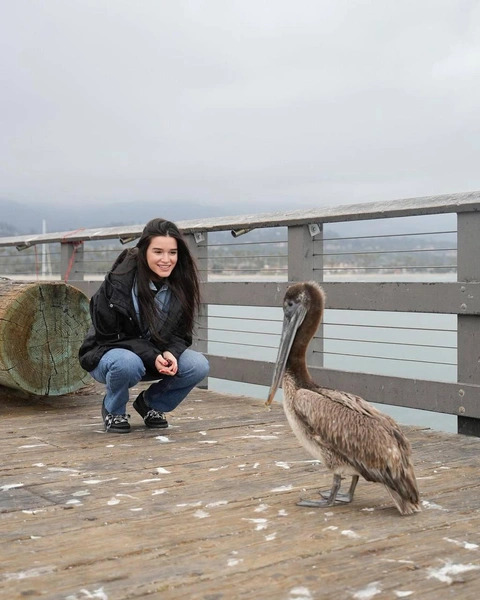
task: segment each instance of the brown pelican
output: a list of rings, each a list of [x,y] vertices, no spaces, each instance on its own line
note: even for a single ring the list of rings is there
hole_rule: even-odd
[[[381,483],[386,487],[400,513],[405,515],[420,511],[420,499],[411,457],[410,443],[394,420],[378,410],[362,398],[351,393],[320,387],[312,380],[306,365],[306,350],[320,324],[325,304],[325,296],[321,287],[316,282],[300,282],[288,287],[283,304],[284,320],[277,360],[266,406],[270,405],[283,377],[284,409],[291,428],[304,448],[333,472],[333,486],[329,492],[319,492],[324,500],[300,500],[299,506],[322,507],[351,502],[360,476],[369,481]],[[344,494],[339,492],[344,476],[353,476],[348,493]]]

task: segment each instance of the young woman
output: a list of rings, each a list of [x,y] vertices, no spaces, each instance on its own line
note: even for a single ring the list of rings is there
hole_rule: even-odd
[[[106,385],[106,394],[103,401],[102,414],[106,432],[127,433],[130,429],[126,408],[129,398],[129,389],[141,381],[154,381],[150,387],[140,393],[133,403],[133,407],[142,417],[146,426],[152,428],[164,428],[169,425],[164,414],[175,409],[193,388],[209,374],[209,363],[203,355],[190,349],[195,318],[200,304],[199,281],[195,262],[182,235],[174,223],[158,218],[147,223],[136,246],[121,253],[99,289],[91,298],[90,305],[92,325],[79,351],[80,365],[97,381]]]

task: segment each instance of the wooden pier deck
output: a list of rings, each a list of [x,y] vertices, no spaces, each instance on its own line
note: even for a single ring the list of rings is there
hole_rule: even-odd
[[[353,504],[328,510],[303,508],[294,503],[301,497],[316,497],[318,488],[329,488],[332,478],[321,464],[313,462],[292,434],[280,405],[267,412],[261,400],[196,389],[171,416],[168,430],[146,430],[132,407],[132,432],[127,435],[104,434],[100,420],[101,385],[67,397],[26,400],[0,389],[0,434],[2,439],[0,597],[10,600],[17,598],[79,600],[89,598],[107,600],[148,597],[177,600],[250,600],[389,599],[440,600],[448,598],[477,599],[480,574],[480,439],[404,427],[412,443],[423,506],[422,513],[402,518],[381,485],[360,481]]]

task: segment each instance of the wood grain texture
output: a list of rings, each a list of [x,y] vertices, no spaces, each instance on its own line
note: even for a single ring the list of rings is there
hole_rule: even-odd
[[[280,404],[267,411],[262,400],[195,389],[170,416],[168,430],[147,430],[133,409],[130,435],[103,434],[100,415],[103,387],[97,384],[69,396],[68,404],[58,397],[24,401],[12,396],[0,404],[0,431],[3,453],[0,484],[0,598],[29,598],[55,600],[93,598],[108,600],[152,597],[170,600],[275,600],[375,598],[381,600],[402,597],[436,600],[447,597],[477,600],[480,569],[480,439],[409,427],[403,428],[412,445],[423,510],[414,516],[401,517],[381,485],[360,481],[353,504],[328,510],[296,507],[299,497],[311,497],[331,484],[331,474],[301,448],[290,429]],[[142,387],[132,391],[132,400]]]
[[[82,292],[73,286],[57,282],[30,283],[14,282],[0,282],[0,385],[21,390],[29,394],[40,395],[62,395],[78,390],[89,380],[89,376],[81,369],[78,360],[78,351],[90,323],[88,299]]]

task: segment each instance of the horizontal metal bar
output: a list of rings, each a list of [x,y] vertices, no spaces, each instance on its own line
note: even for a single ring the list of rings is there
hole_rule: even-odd
[[[458,250],[456,248],[421,248],[405,250],[398,250],[394,249],[369,251],[353,250],[349,252],[335,252],[313,253],[313,256],[323,256],[321,257],[330,256],[351,256],[366,255],[379,254],[384,255],[408,253],[438,252],[454,251]],[[288,256],[286,255],[268,255],[271,256]]]

